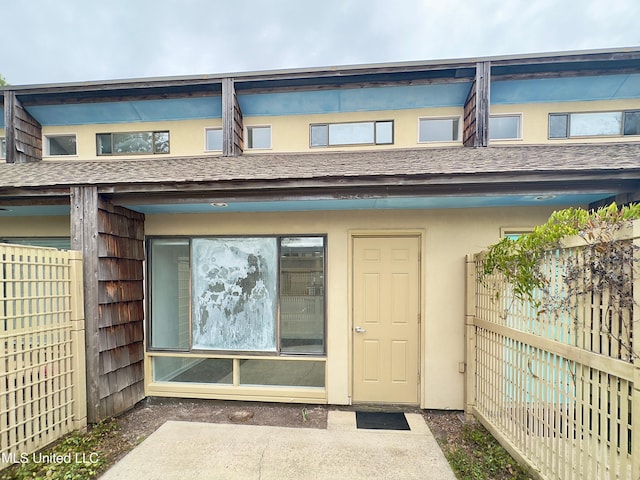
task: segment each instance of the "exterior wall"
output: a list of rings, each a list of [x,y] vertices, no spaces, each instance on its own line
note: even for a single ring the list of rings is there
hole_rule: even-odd
[[[0,216],[0,237],[70,237],[70,221],[68,216],[21,216],[23,217]]]
[[[97,156],[96,149],[96,134],[103,133],[170,130],[170,156],[202,156],[205,152],[205,128],[222,128],[222,121],[219,117],[210,119],[157,122],[124,123],[52,126],[43,126],[43,135],[75,133],[77,140],[77,156],[44,157],[49,160],[68,160],[74,158],[78,158],[82,160],[140,158],[148,158],[148,155],[130,155]],[[165,157],[168,155],[160,154],[156,157]]]
[[[329,404],[350,404],[351,339],[349,285],[350,261],[349,242],[350,234],[365,231],[423,231],[423,281],[422,364],[421,407],[439,409],[462,409],[464,378],[460,366],[464,361],[464,322],[465,254],[479,251],[500,238],[500,228],[532,226],[546,221],[553,208],[508,208],[478,209],[358,211],[340,212],[310,212],[255,214],[223,214],[147,215],[145,229],[147,235],[241,235],[266,234],[327,234],[327,371],[326,382]]]
[[[639,136],[601,136],[566,139],[557,139],[549,140],[548,135],[548,113],[563,113],[608,111],[640,109],[640,99],[626,99],[624,100],[609,100],[543,103],[509,104],[491,105],[490,114],[518,113],[522,115],[522,140],[515,140],[491,141],[490,144],[540,144],[593,143],[618,142],[625,141],[636,142],[640,140]]]

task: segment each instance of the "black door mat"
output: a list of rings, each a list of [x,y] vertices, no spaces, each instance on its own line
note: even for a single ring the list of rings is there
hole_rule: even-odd
[[[403,412],[370,412],[356,411],[356,424],[358,429],[373,429],[396,430],[411,430]]]

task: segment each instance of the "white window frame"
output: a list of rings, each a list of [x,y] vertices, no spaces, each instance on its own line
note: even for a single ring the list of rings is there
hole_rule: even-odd
[[[503,238],[511,236],[519,236],[530,233],[534,231],[534,227],[500,227],[500,238]]]
[[[523,124],[523,112],[514,112],[512,113],[508,113],[490,114],[490,119],[495,118],[514,117],[518,118],[518,133],[516,138],[493,138],[491,135],[491,129],[489,124],[489,141],[515,141],[522,140]]]
[[[204,151],[207,152],[221,152],[223,149],[224,138],[223,129],[222,127],[205,127],[204,132]],[[220,149],[210,149],[208,144],[207,133],[210,131],[220,131],[222,136],[222,141],[220,145]]]
[[[272,149],[272,125],[268,124],[257,124],[255,125],[249,125],[245,126],[245,145],[247,150],[268,150]],[[249,131],[253,129],[260,129],[263,128],[269,128],[269,147],[254,147],[249,144]]]
[[[78,135],[74,132],[67,133],[51,133],[43,134],[43,155],[47,157],[61,158],[74,157],[78,157]],[[51,154],[50,149],[50,139],[55,137],[74,137],[76,144],[76,150],[75,154]]]
[[[452,115],[450,116],[422,116],[418,118],[418,133],[417,143],[420,144],[445,143],[462,143],[461,135],[462,137],[462,116],[458,115]],[[458,120],[457,139],[453,140],[420,140],[421,126],[423,119],[424,121],[437,120]]]

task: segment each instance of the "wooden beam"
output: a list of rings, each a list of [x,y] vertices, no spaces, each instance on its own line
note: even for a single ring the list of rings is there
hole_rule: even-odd
[[[6,163],[15,163],[16,151],[15,145],[14,116],[15,96],[15,92],[10,90],[4,90],[4,113],[5,135],[6,157]]]
[[[488,147],[489,143],[490,89],[491,77],[491,66],[490,62],[478,62],[476,69],[476,133],[476,146]]]
[[[99,350],[99,322],[98,301],[99,297],[98,266],[98,195],[96,187],[71,187],[71,212],[70,216],[71,228],[71,248],[82,252],[83,261],[85,325],[86,369],[87,407],[87,419],[89,423],[97,423],[100,419]]]
[[[223,156],[234,156],[241,155],[243,150],[244,142],[243,122],[242,113],[238,104],[234,81],[232,78],[224,78],[222,82],[222,112],[223,134]]]

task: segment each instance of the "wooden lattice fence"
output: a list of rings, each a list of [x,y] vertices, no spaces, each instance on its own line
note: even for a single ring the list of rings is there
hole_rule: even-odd
[[[619,236],[619,241],[627,242],[634,257],[632,266],[620,264],[620,271],[611,270],[614,275],[624,275],[634,299],[630,304],[623,304],[611,291],[586,288],[594,282],[591,266],[594,251],[583,238],[566,239],[562,248],[547,252],[543,265],[551,297],[564,307],[553,312],[540,305],[515,299],[510,285],[497,273],[483,279],[484,253],[467,257],[467,364],[466,413],[481,421],[511,453],[544,479],[640,479],[640,365],[634,340],[640,338],[640,265],[639,258],[640,224],[636,223]],[[583,287],[570,287],[566,280],[569,266],[583,268],[578,280]]]
[[[82,260],[80,252],[0,244],[0,442],[1,468],[21,459],[72,431],[86,426],[86,400]]]

